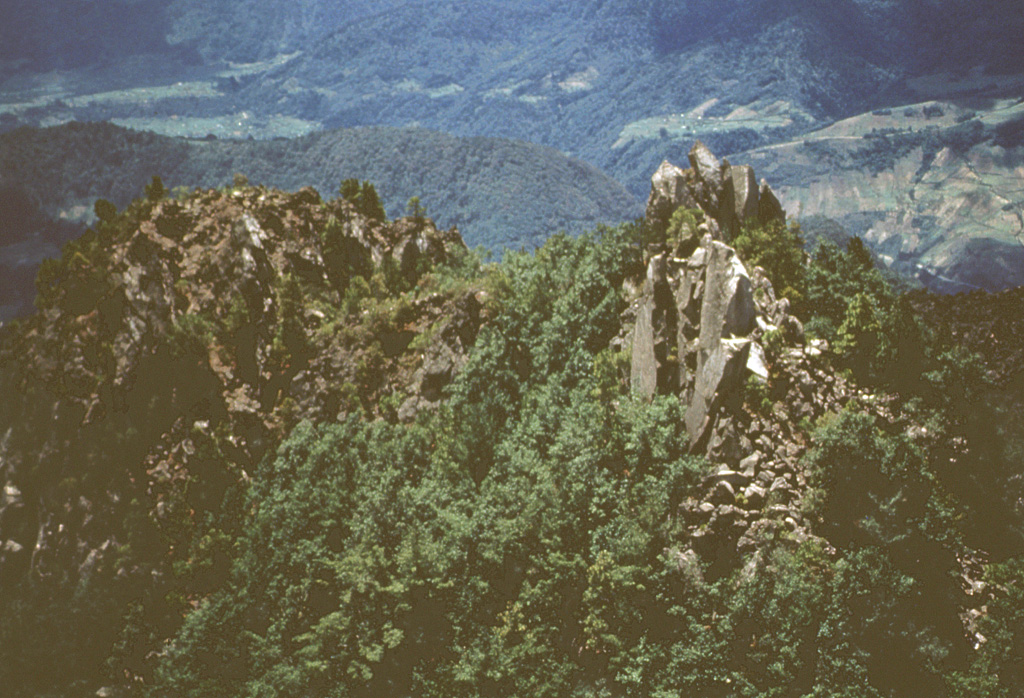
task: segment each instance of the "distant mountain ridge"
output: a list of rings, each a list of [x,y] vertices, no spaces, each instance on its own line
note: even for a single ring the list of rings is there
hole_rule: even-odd
[[[965,65],[994,77],[1022,72],[1012,47],[1024,28],[1024,20],[995,0],[967,3],[960,0],[846,0],[824,4],[797,2],[666,2],[610,0],[504,2],[451,0],[436,2],[325,3],[321,0],[243,2],[179,0],[167,4],[144,1],[122,5],[128,25],[143,24],[164,65],[178,61],[187,80],[219,66],[262,63],[181,102],[177,97],[147,102],[147,112],[202,116],[250,110],[264,115],[281,114],[326,126],[419,125],[461,135],[506,136],[550,145],[598,165],[643,196],[647,175],[663,158],[682,159],[696,137],[723,154],[766,144],[872,109],[944,95],[922,95],[914,80],[948,71],[963,73]],[[118,44],[112,28],[75,0],[47,0],[23,9],[23,21],[2,31],[14,61],[0,75],[24,73],[48,41],[49,18],[62,10],[78,21],[90,44]],[[68,48],[62,63],[36,59],[37,66],[85,67],[104,62],[104,56]],[[141,111],[114,104],[75,118],[125,118]],[[129,43],[105,63],[142,55],[143,47]]]
[[[119,2],[124,23],[101,21],[108,16],[76,0],[47,0],[18,6],[22,21],[0,28],[0,91],[0,132],[21,125],[110,120],[132,128],[195,138],[267,139],[307,134],[332,127],[377,126],[424,127],[458,135],[507,137],[548,145],[603,169],[639,198],[647,195],[647,177],[663,160],[682,161],[697,138],[724,156],[753,152],[770,159],[842,122],[938,101],[973,123],[968,112],[977,111],[982,122],[994,103],[1024,97],[1024,74],[1016,41],[1024,32],[1024,16],[996,0],[843,0],[830,3],[690,0],[676,3],[616,0],[502,2],[453,0],[325,3],[321,0]],[[956,290],[982,285],[993,289],[1020,283],[1024,270],[1013,236],[1013,195],[994,209],[994,229],[983,232],[988,206],[945,207],[909,176],[895,175],[878,196],[901,202],[856,201],[836,191],[875,189],[882,160],[919,169],[906,155],[908,140],[921,139],[901,126],[902,135],[856,143],[833,140],[835,158],[811,154],[819,199],[833,191],[829,205],[810,205],[793,178],[804,152],[757,165],[778,183],[780,196],[792,213],[828,215],[867,239],[901,271],[924,275],[933,288]],[[982,180],[1012,181],[1019,143],[1001,143],[1008,158],[993,158],[983,146],[970,161]],[[76,26],[76,42],[46,43],[56,16]],[[988,198],[991,186],[958,178],[958,196]],[[155,40],[143,44],[117,41],[125,26]],[[993,258],[1000,271],[992,277],[977,274]],[[520,244],[524,234],[516,232],[495,246]],[[84,43],[104,47],[103,52],[74,50]],[[926,120],[909,129],[933,129],[936,121]],[[557,216],[530,219],[548,225]]]
[[[459,138],[422,129],[366,128],[327,131],[292,140],[254,141],[186,140],[135,132],[108,124],[71,124],[52,129],[15,131],[0,136],[0,193],[7,213],[0,228],[0,261],[21,279],[20,307],[32,302],[31,278],[41,257],[55,255],[58,245],[83,228],[70,224],[89,220],[95,198],[106,198],[123,207],[154,174],[161,176],[166,186],[212,187],[230,184],[235,173],[244,174],[250,181],[293,190],[310,183],[326,197],[335,196],[342,179],[355,178],[374,182],[390,216],[404,215],[406,202],[416,195],[439,226],[457,226],[472,246],[533,248],[558,229],[578,234],[601,223],[615,223],[641,216],[642,206],[623,187],[597,169],[545,146],[494,138]]]

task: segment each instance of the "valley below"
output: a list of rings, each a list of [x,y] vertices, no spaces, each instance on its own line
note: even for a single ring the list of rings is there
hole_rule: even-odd
[[[943,293],[979,289],[994,291],[1024,285],[1024,109],[1021,100],[995,101],[987,110],[976,110],[948,102],[926,102],[846,119],[792,141],[737,154],[736,159],[750,162],[777,184],[780,197],[792,217],[823,216],[841,223],[851,235],[861,236],[892,269]]]
[[[1024,73],[989,44],[969,42],[970,31],[1010,36],[1014,22],[998,28],[973,17],[955,43],[967,62],[957,63],[902,24],[916,11],[858,0],[834,11],[862,32],[863,47],[849,43],[827,13],[812,9],[776,13],[763,4],[725,4],[713,15],[689,8],[713,29],[707,41],[687,40],[686,15],[648,3],[594,2],[584,14],[540,0],[522,5],[440,3],[428,13],[415,3],[351,4],[332,12],[309,0],[293,7],[248,3],[244,20],[225,2],[202,9],[182,0],[162,16],[164,47],[119,58],[73,60],[70,56],[0,61],[0,132],[99,121],[184,140],[166,148],[206,162],[203,178],[176,178],[174,161],[150,159],[131,188],[106,186],[103,176],[26,193],[58,225],[88,223],[95,197],[125,203],[153,173],[191,184],[225,184],[235,172],[284,188],[309,183],[328,191],[349,174],[376,182],[394,215],[411,195],[420,194],[441,223],[459,225],[470,241],[493,250],[536,245],[559,228],[578,233],[590,224],[634,218],[647,194],[647,179],[663,160],[681,162],[697,139],[734,161],[752,163],[773,182],[791,218],[827,217],[866,240],[892,270],[940,292],[1007,288],[1024,283],[1022,151]],[[309,160],[310,143],[335,128],[366,127],[424,128],[460,138],[497,137],[543,144],[599,169],[623,186],[610,206],[574,208],[558,191],[576,175],[555,165],[544,175],[531,164],[525,203],[514,198],[495,211],[491,199],[453,194],[452,187],[475,188],[472,180],[503,178],[518,166],[515,156],[481,156],[486,166],[449,163],[452,148],[443,137],[404,138],[406,151],[371,161],[330,161],[352,172],[329,172],[324,158]],[[2,240],[19,246],[0,252],[7,268],[54,253],[41,227],[14,233],[7,222]],[[424,156],[445,164],[445,194],[432,192],[434,174],[414,183],[400,168],[416,169]],[[228,25],[240,31],[220,47],[208,41],[209,32]],[[11,163],[0,174],[0,181],[18,180],[21,164]],[[98,16],[89,16],[98,42],[106,36]]]

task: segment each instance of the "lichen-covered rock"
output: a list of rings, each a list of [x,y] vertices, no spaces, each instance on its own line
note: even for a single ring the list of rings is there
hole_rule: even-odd
[[[664,393],[678,389],[679,373],[675,347],[678,316],[669,266],[676,264],[666,254],[652,256],[649,261],[642,294],[635,309],[636,325],[633,333],[631,378],[635,391],[648,398],[659,392]]]
[[[687,424],[692,444],[701,441],[720,404],[719,397],[727,394],[743,379],[751,348],[750,336],[757,326],[757,315],[750,279],[734,251],[722,243],[708,239],[685,261],[658,254],[651,258],[643,291],[636,304],[636,322],[632,332],[632,384],[635,391],[646,397],[659,393],[679,392],[688,406]]]
[[[716,192],[720,191],[723,183],[722,164],[707,147],[700,141],[696,141],[688,155],[691,166],[696,174],[699,181],[703,182]]]
[[[653,299],[645,296],[637,308],[635,325],[632,334],[630,383],[634,392],[646,398],[652,397],[658,392],[658,367],[654,347],[654,328],[652,323],[653,307]]]
[[[739,384],[746,366],[750,348],[750,339],[721,339],[716,342],[715,347],[699,366],[686,412],[685,421],[692,445],[702,442],[718,408],[731,391],[735,390]]]
[[[733,249],[719,242],[712,242],[708,249],[703,301],[701,309],[701,328],[699,340],[698,371],[704,358],[717,350],[719,340],[726,338],[746,337],[754,330],[756,313],[750,279],[744,266]]]
[[[759,191],[753,168],[747,165],[733,165],[730,169],[730,178],[733,194],[734,213],[738,220],[758,220],[760,216]]]
[[[651,184],[651,190],[646,209],[646,220],[658,230],[665,230],[674,211],[680,206],[696,207],[696,202],[691,196],[686,174],[683,170],[665,160],[652,177]]]

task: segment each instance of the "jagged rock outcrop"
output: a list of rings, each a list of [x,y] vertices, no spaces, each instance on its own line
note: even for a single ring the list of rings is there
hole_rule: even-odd
[[[733,166],[726,160],[721,162],[702,142],[696,141],[689,154],[690,168],[685,170],[665,161],[652,178],[652,186],[646,209],[646,219],[652,230],[664,232],[674,211],[680,208],[697,209],[703,213],[707,229],[715,240],[730,242],[746,221],[757,221],[763,223],[774,221],[784,222],[786,214],[770,186],[764,180],[758,187],[753,168],[745,165]]]
[[[660,230],[665,230],[674,211],[680,206],[684,206],[688,208],[697,208],[697,203],[693,196],[693,185],[694,175],[692,170],[685,171],[665,160],[651,178],[652,190],[648,200],[645,216],[647,221],[653,226]]]
[[[704,216],[705,233],[697,249],[684,258],[656,246],[650,248],[645,282],[623,319],[626,330],[612,344],[631,351],[630,381],[633,392],[649,399],[657,394],[677,396],[685,407],[685,424],[691,451],[706,457],[710,467],[699,496],[684,500],[678,511],[684,532],[666,553],[676,561],[680,576],[718,579],[735,571],[750,579],[769,564],[763,552],[773,544],[794,545],[811,540],[830,554],[836,554],[820,518],[804,505],[810,478],[802,459],[810,445],[809,425],[846,407],[872,416],[879,425],[927,440],[927,433],[901,412],[895,398],[866,391],[835,372],[827,345],[821,340],[805,341],[802,323],[791,315],[789,300],[777,297],[763,268],[748,269],[724,239],[745,220],[784,222],[784,214],[769,185],[756,186],[752,168],[720,163],[699,143],[691,153],[689,171],[664,163],[652,179],[648,226],[662,225],[676,207],[697,205]],[[971,642],[976,642],[977,571],[963,567],[966,595],[963,630]]]
[[[696,204],[711,224],[699,247],[685,260],[663,252],[650,257],[645,284],[634,309],[635,325],[631,335],[632,358],[631,379],[634,390],[648,397],[658,392],[678,392],[687,406],[687,427],[694,449],[703,445],[728,396],[737,392],[747,375],[766,378],[765,353],[758,339],[766,331],[784,326],[800,336],[799,323],[788,316],[788,303],[776,299],[769,281],[758,274],[758,302],[750,275],[733,250],[715,237],[713,230],[735,233],[741,221],[764,216],[784,222],[784,214],[773,208],[774,197],[766,183],[760,195],[752,168],[719,162],[705,146],[698,141],[690,152],[691,169],[685,171],[664,162],[652,179],[652,193],[648,204],[649,226],[659,226],[669,211]]]
[[[185,198],[137,202],[122,216],[77,243],[56,266],[57,284],[41,286],[41,313],[5,329],[0,345],[0,385],[6,397],[0,415],[0,589],[28,573],[41,582],[71,574],[167,579],[175,559],[188,554],[184,531],[217,507],[230,483],[245,480],[293,424],[306,418],[330,423],[356,412],[396,419],[381,399],[393,394],[405,420],[434,405],[472,347],[482,320],[476,291],[422,293],[410,302],[393,287],[411,288],[464,244],[456,230],[440,231],[428,220],[379,221],[363,217],[345,200],[324,201],[309,187],[292,194],[261,188],[197,191]],[[148,561],[149,569],[120,569],[117,552],[134,534],[125,523],[130,501],[145,502],[156,529],[175,530],[176,549],[143,550],[133,558]],[[117,467],[101,469],[106,459]]]
[[[765,351],[760,339],[766,331],[785,329],[796,339],[801,333],[799,322],[788,315],[788,302],[776,300],[771,284],[759,271],[755,272],[757,287],[733,249],[709,237],[686,261],[663,254],[651,257],[644,287],[632,310],[635,320],[629,339],[631,348],[631,384],[635,392],[650,397],[657,393],[678,393],[687,407],[687,428],[693,448],[697,449],[707,441],[708,430],[714,423],[728,396],[738,393],[748,375],[766,379]]]
[[[649,398],[657,394],[677,395],[686,408],[685,419],[691,450],[706,456],[712,464],[703,499],[685,502],[680,513],[689,526],[688,544],[676,552],[681,560],[699,559],[709,563],[712,570],[734,566],[744,559],[756,569],[754,554],[766,538],[785,534],[800,540],[813,536],[811,523],[803,519],[799,502],[807,484],[799,462],[808,442],[797,426],[862,397],[852,386],[834,374],[820,344],[804,345],[802,324],[791,314],[788,300],[776,296],[770,280],[759,267],[749,271],[725,240],[746,220],[785,222],[785,215],[767,183],[758,187],[752,168],[719,162],[700,142],[690,152],[691,169],[683,170],[665,162],[654,175],[647,212],[649,227],[663,226],[678,206],[698,208],[704,216],[702,241],[685,259],[652,247],[644,283],[623,321],[629,330],[616,343],[631,350],[631,384],[633,392]],[[755,384],[773,407],[765,414],[765,404],[754,405],[749,392]],[[767,333],[777,336],[771,355],[764,345]]]

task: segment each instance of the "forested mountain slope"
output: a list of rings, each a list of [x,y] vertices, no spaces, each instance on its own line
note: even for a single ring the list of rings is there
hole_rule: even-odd
[[[246,109],[265,117],[282,114],[326,126],[419,125],[462,135],[506,136],[551,145],[603,168],[640,193],[647,175],[665,157],[680,159],[697,136],[722,153],[775,141],[870,109],[966,94],[1001,96],[1020,90],[1020,67],[1013,46],[1024,21],[1001,2],[844,0],[830,3],[583,0],[572,2],[345,2],[152,2],[121,3],[118,29],[87,2],[50,0],[22,7],[21,22],[8,24],[8,75],[22,77],[5,84],[9,102],[24,88],[25,108],[62,97],[76,118],[109,118],[234,115]],[[190,92],[148,100],[143,110],[121,100],[74,105],[75,73],[66,74],[55,93],[50,79],[29,90],[29,76],[55,64],[45,56],[60,53],[57,65],[118,67],[116,61],[49,41],[56,16],[70,16],[80,23],[76,41],[114,47],[122,62],[141,48],[110,35],[126,25],[134,35],[162,35],[157,44],[194,56],[188,60],[164,57],[161,72],[180,64],[180,79],[198,81]],[[149,84],[142,69],[138,84]]]
[[[1007,105],[1024,96],[1024,74],[1018,57],[1024,17],[999,0],[842,0],[838,2],[590,0],[389,2],[120,0],[100,4],[70,0],[13,3],[15,21],[0,27],[0,129],[102,120],[170,135],[243,139],[301,135],[336,126],[415,126],[466,136],[503,136],[548,145],[603,169],[641,197],[649,174],[663,160],[683,161],[695,138],[756,164],[772,178],[790,213],[829,216],[862,237],[897,268],[942,291],[1013,286],[1022,279],[1019,146],[1020,121],[1003,125]],[[920,113],[937,108],[985,128],[951,157],[934,158],[950,124],[921,123]],[[876,138],[830,132],[848,122],[878,122]],[[513,247],[525,238],[521,230],[492,229],[485,237]],[[475,204],[460,216],[488,216]],[[945,203],[947,181],[959,205]],[[1006,126],[1010,144],[992,130]],[[387,186],[377,170],[364,175]]]
[[[1021,691],[1023,537],[1019,474],[984,400],[985,367],[954,334],[930,331],[879,274],[858,238],[843,249],[824,242],[808,257],[769,186],[758,187],[750,168],[725,164],[697,145],[686,169],[665,164],[653,178],[647,220],[574,237],[556,235],[536,251],[509,252],[499,263],[481,264],[454,231],[440,231],[420,213],[389,222],[365,183],[349,183],[341,200],[246,185],[169,194],[157,179],[123,211],[101,203],[96,226],[42,268],[38,281],[40,313],[0,329],[0,482],[0,682],[10,696],[491,695],[835,695],[854,687],[864,696],[1012,697]]]

